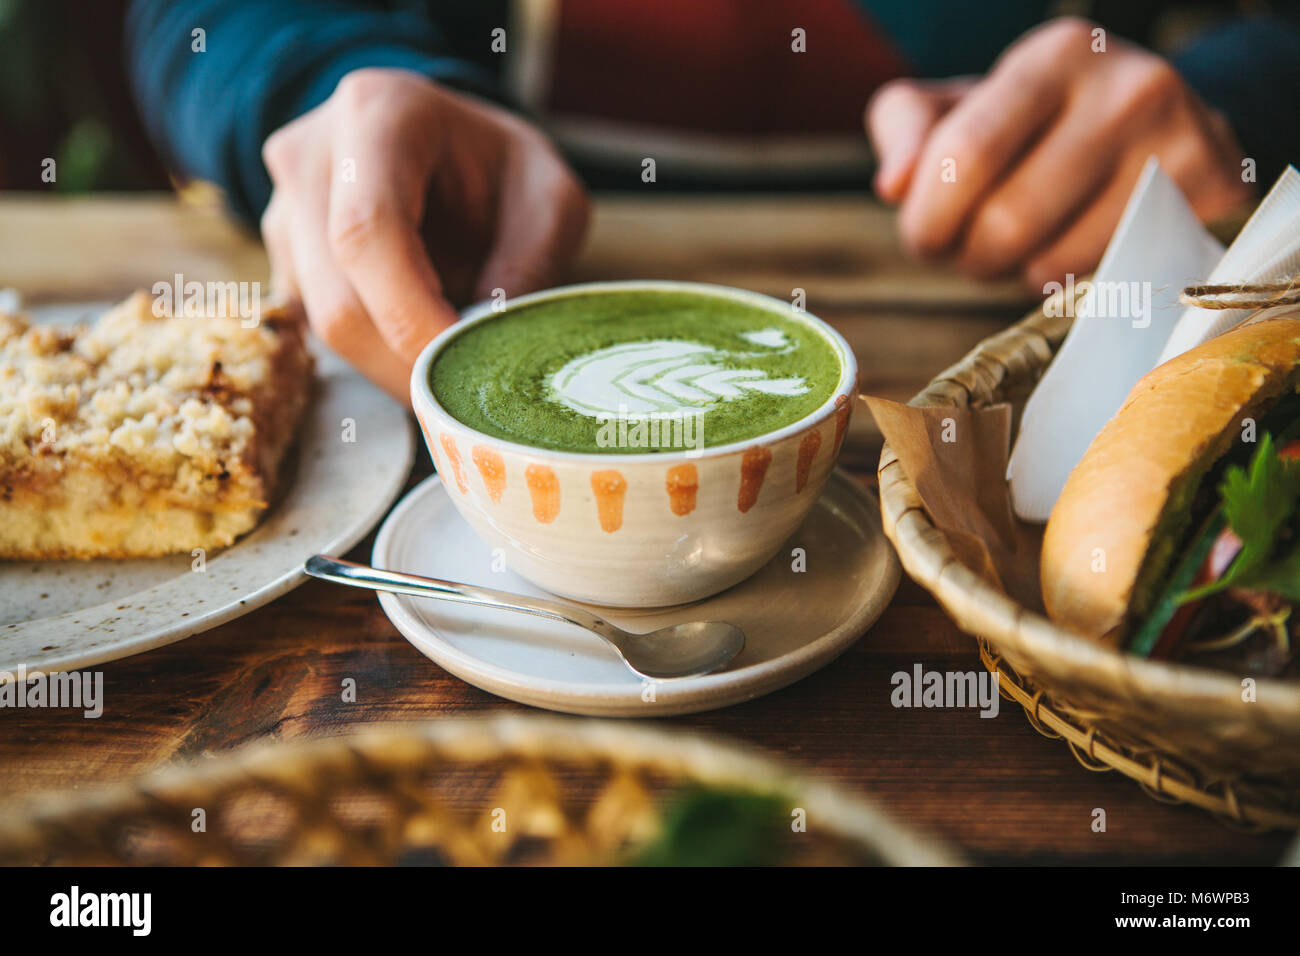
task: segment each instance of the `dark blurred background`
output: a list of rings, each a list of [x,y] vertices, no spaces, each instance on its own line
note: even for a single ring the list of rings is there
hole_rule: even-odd
[[[169,179],[136,116],[123,66],[122,25],[129,0],[0,0],[0,189],[38,189],[74,192],[168,188]],[[41,182],[42,161],[55,158],[58,172],[56,183]]]
[[[130,0],[0,0],[0,190],[40,190],[72,193],[105,190],[165,189],[171,185],[168,173],[137,118],[123,63],[123,23]],[[1205,0],[1171,3],[1166,0],[1061,0],[1055,12],[1090,16],[1116,33],[1163,51],[1202,25],[1233,10],[1247,11],[1269,5],[1251,0]],[[42,163],[47,157],[57,160],[57,182],[41,181]]]

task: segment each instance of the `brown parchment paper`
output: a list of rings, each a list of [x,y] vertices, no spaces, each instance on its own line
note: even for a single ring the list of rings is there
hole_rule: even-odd
[[[1043,527],[1018,520],[1012,511],[1006,473],[1010,447],[1012,412],[1009,403],[979,408],[952,406],[916,407],[864,394],[863,399],[895,454],[912,480],[935,526],[946,536],[959,560],[1026,608],[1042,611],[1038,572]]]

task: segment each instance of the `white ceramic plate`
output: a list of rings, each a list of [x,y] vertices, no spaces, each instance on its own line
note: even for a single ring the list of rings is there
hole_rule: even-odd
[[[0,562],[0,672],[71,670],[135,654],[191,636],[260,607],[306,580],[300,568],[312,553],[343,553],[365,536],[400,492],[412,464],[413,436],[406,411],[325,349],[315,349],[317,364],[316,389],[288,463],[283,494],[256,529],[227,549],[207,554],[203,572],[193,570],[190,555],[124,561]],[[107,304],[86,304],[31,310],[38,321],[60,321],[97,315]],[[344,441],[345,418],[355,423],[352,442]]]
[[[835,471],[808,519],[777,556],[750,579],[716,596],[691,605],[643,611],[595,608],[612,622],[631,631],[647,631],[673,623],[698,619],[729,620],[746,631],[746,647],[727,670],[701,677],[654,683],[636,678],[602,640],[571,625],[516,613],[391,594],[380,594],[381,605],[398,630],[422,653],[465,681],[497,695],[541,708],[595,716],[662,716],[711,709],[752,699],[787,685],[822,667],[856,641],[881,614],[897,587],[900,571],[894,552],[881,531],[878,506],[858,481]],[[372,563],[376,566],[534,595],[545,593],[501,566],[455,510],[436,475],[415,488],[392,510],[377,536]],[[794,571],[794,548],[803,548],[807,570]]]

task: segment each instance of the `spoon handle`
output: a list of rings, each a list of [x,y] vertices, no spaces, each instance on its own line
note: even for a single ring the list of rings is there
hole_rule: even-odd
[[[377,590],[522,612],[573,624],[593,632],[608,641],[621,651],[619,641],[626,633],[603,619],[587,611],[558,602],[477,586],[375,568],[323,555],[315,555],[307,560],[304,569],[308,575],[341,584]]]

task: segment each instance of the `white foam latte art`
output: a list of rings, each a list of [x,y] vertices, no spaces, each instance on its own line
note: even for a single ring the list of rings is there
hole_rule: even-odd
[[[631,415],[702,413],[721,404],[743,398],[755,392],[771,395],[797,396],[806,393],[810,387],[802,377],[770,378],[760,369],[743,369],[743,359],[756,353],[732,353],[703,344],[680,340],[654,340],[616,344],[572,359],[551,378],[551,398],[588,417]],[[752,342],[777,348],[786,344],[784,336]]]

